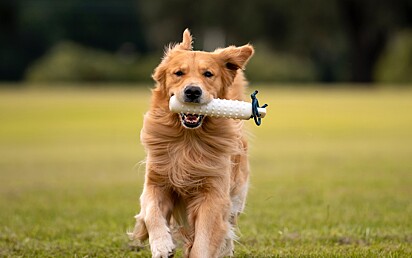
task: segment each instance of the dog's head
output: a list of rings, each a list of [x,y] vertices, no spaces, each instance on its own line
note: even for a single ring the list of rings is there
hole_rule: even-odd
[[[228,88],[232,85],[238,69],[244,69],[247,62],[253,54],[254,50],[250,44],[239,47],[232,46],[222,49],[218,49],[213,52],[195,51],[192,50],[192,36],[187,28],[183,34],[183,39],[181,43],[169,46],[166,50],[162,61],[158,67],[154,71],[153,78],[158,84],[158,90],[162,91],[166,97],[176,96],[179,101],[196,104],[205,104],[209,102],[214,98],[225,98],[227,93]],[[181,114],[180,118],[183,126],[187,128],[196,128],[202,125],[203,116],[199,115],[193,115]]]

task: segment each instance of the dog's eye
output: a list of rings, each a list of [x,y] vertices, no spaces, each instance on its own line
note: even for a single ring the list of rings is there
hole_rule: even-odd
[[[184,75],[184,73],[183,72],[179,70],[180,71],[178,71],[174,73],[176,76],[180,76],[179,77]]]
[[[205,71],[203,75],[206,77],[210,77],[209,78],[213,76],[213,75],[210,71],[206,71],[206,73]]]

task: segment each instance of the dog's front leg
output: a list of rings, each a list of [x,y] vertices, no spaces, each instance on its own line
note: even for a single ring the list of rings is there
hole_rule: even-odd
[[[163,188],[158,186],[146,183],[141,198],[141,212],[139,215],[143,220],[149,236],[149,241],[153,258],[161,258],[173,256],[175,246],[173,242],[170,230],[168,226],[171,214],[172,206],[173,205],[170,197],[170,193]]]
[[[218,257],[224,244],[230,229],[229,219],[230,213],[230,200],[229,196],[217,196],[207,195],[199,205],[195,219],[195,236],[193,245],[189,257],[192,258],[199,258],[203,257],[205,258]]]

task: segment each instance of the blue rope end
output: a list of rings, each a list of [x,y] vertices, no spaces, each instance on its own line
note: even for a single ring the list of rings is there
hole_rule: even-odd
[[[251,119],[253,116],[256,125],[259,126],[261,125],[261,116],[258,111],[258,108],[260,108],[259,104],[258,100],[256,96],[258,94],[258,90],[255,90],[251,95],[252,103],[251,101],[252,107],[252,114]],[[264,108],[268,106],[267,104],[264,104],[261,108]]]

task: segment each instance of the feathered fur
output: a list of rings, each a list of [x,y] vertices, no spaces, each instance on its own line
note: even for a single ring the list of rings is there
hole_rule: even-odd
[[[149,238],[153,257],[166,257],[174,252],[175,244],[172,238],[171,229],[176,229],[184,239],[185,257],[219,257],[233,254],[233,228],[236,223],[236,218],[243,209],[248,185],[247,141],[243,129],[243,122],[229,119],[204,117],[202,125],[195,129],[184,128],[178,115],[170,112],[168,108],[168,102],[172,94],[181,95],[185,86],[194,83],[201,86],[206,101],[210,98],[242,99],[246,83],[242,70],[253,53],[253,46],[231,47],[210,53],[192,50],[192,37],[187,29],[183,35],[183,42],[168,48],[161,63],[155,70],[153,77],[157,83],[152,92],[151,106],[144,118],[144,124],[141,134],[141,141],[147,153],[144,189],[141,198],[141,211],[136,217],[137,222],[134,231],[130,234],[132,238],[142,241]],[[202,75],[204,68],[213,72],[214,78],[206,78]],[[185,70],[185,78],[175,78],[175,70]]]

